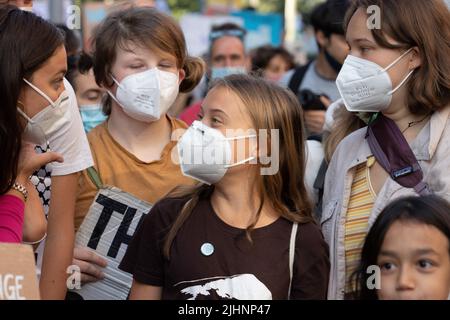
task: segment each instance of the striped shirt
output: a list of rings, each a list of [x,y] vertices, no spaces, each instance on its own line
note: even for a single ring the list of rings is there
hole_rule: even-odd
[[[345,293],[347,294],[354,291],[354,287],[351,281],[351,276],[356,270],[360,261],[361,252],[368,229],[368,220],[375,201],[376,195],[371,186],[369,170],[371,166],[375,163],[374,157],[369,157],[367,162],[361,164],[357,167],[351,189],[351,193],[346,217],[345,230],[345,239],[346,279],[346,284]]]

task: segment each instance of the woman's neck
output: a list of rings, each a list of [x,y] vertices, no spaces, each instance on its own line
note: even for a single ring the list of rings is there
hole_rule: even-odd
[[[400,102],[393,99],[391,105],[387,110],[383,112],[384,115],[394,121],[407,140],[409,142],[413,141],[427,122],[426,115],[415,115],[411,113],[408,107],[405,102]]]
[[[159,120],[149,123],[138,121],[126,115],[120,106],[114,105],[107,123],[108,130],[111,135],[121,146],[134,155],[140,160],[148,163],[159,160],[164,147],[170,142],[172,129],[169,119],[164,115]]]
[[[225,178],[215,185],[214,191],[211,197],[211,203],[217,215],[226,223],[237,228],[246,229],[253,221],[259,207],[261,199],[256,184],[252,183],[254,181],[249,174],[240,173],[230,177]],[[260,217],[255,226],[257,228],[271,224],[281,216],[275,211],[266,199],[262,209]]]

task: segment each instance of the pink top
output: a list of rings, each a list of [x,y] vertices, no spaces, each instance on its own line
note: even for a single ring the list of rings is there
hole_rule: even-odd
[[[182,121],[183,121],[189,126],[191,125],[193,121],[198,120],[198,114],[199,114],[201,110],[201,106],[203,101],[201,101],[188,107],[183,111],[179,117]]]
[[[23,226],[25,205],[23,201],[18,197],[11,195],[0,195],[0,242],[16,243],[20,243],[22,240],[22,230]]]

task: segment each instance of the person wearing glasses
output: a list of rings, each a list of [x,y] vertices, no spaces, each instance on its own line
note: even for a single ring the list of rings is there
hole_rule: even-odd
[[[251,63],[245,47],[245,42],[246,30],[239,26],[233,23],[225,23],[213,27],[209,35],[210,43],[210,47],[207,60],[207,82],[233,74],[245,74],[249,71]],[[203,100],[198,101],[200,102],[195,103],[188,107],[178,117],[189,125],[194,121],[198,120],[198,116]],[[202,92],[204,96],[207,92]],[[199,88],[201,91],[205,88]]]

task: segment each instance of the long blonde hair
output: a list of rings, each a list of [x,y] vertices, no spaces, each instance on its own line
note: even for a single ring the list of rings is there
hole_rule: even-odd
[[[289,91],[265,80],[247,75],[231,75],[214,83],[212,88],[225,88],[236,94],[245,105],[255,130],[266,129],[270,146],[271,129],[279,129],[279,150],[268,150],[269,156],[274,152],[279,152],[279,171],[272,175],[257,175],[256,182],[261,200],[253,221],[247,229],[247,235],[250,239],[250,232],[255,226],[260,216],[265,201],[269,201],[271,205],[281,216],[290,221],[301,223],[313,222],[312,213],[312,206],[308,197],[304,181],[306,160],[305,137],[302,110],[296,97]],[[195,187],[187,188],[177,188],[168,195],[172,198],[184,198],[188,199],[167,235],[163,253],[168,260],[170,256],[170,249],[177,233],[197,205],[200,199],[210,197],[215,187],[201,184]],[[258,163],[259,169],[266,166]]]

